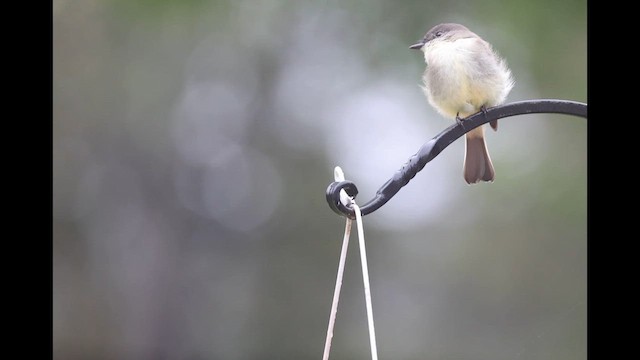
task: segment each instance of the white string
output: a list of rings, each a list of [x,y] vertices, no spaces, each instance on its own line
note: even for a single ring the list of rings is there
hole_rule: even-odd
[[[343,170],[338,166],[337,165],[334,169],[334,177],[335,181],[340,182],[345,180],[345,178]],[[343,204],[348,204],[352,202],[353,200],[348,195],[344,189],[343,188],[340,192],[340,199]]]
[[[331,344],[337,311],[344,269],[352,222],[352,219],[347,218],[341,253],[339,263],[338,271],[332,304],[329,322],[323,356],[323,360],[328,360]]]
[[[378,359],[373,316],[371,299],[369,279],[367,262],[362,218],[360,208],[356,205],[355,201],[351,201],[356,215],[356,218],[360,248],[364,287],[369,330],[372,359],[376,360]]]
[[[363,228],[361,211],[353,199],[348,196],[344,190],[341,189],[340,196],[342,203],[350,203],[355,211],[359,238],[361,259],[365,292],[365,298],[368,320],[372,359],[377,360],[377,351],[371,301],[370,289]],[[336,317],[344,270],[348,245],[352,223],[351,219],[347,218],[345,228],[345,233],[339,262],[338,271],[327,333],[323,356],[323,360],[328,360]],[[337,166],[334,170],[334,175],[335,181],[344,181],[345,177],[341,168]]]
[[[339,263],[337,276],[330,315],[323,356],[323,360],[328,360],[329,356],[335,321],[341,288],[349,240],[352,223],[351,219],[347,218],[345,228],[345,230]],[[334,177],[335,181],[344,181],[345,179],[343,171],[340,167],[335,167],[334,172]],[[341,190],[340,195],[341,201],[346,202],[352,201],[352,199],[348,196],[344,190]]]

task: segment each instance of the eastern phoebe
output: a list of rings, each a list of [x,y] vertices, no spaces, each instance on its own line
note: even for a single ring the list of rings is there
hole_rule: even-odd
[[[446,117],[454,118],[458,121],[478,112],[503,103],[514,84],[511,73],[504,60],[493,50],[491,45],[463,25],[452,23],[445,23],[434,26],[417,44],[411,45],[409,49],[422,49],[427,67],[422,78],[424,83],[423,90],[430,104],[441,114]],[[484,125],[466,133],[466,151],[463,168],[465,182],[472,184],[481,181],[494,181],[495,173],[484,139]],[[497,131],[497,120],[490,122],[491,127]]]

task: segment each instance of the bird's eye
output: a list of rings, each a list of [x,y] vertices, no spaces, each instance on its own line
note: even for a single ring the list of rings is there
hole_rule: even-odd
[[[439,31],[434,34],[436,35],[434,36],[439,37],[443,35],[443,32],[441,31]]]

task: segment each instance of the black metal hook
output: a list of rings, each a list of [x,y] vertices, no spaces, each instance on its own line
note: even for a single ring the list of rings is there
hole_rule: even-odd
[[[519,115],[537,113],[556,113],[576,116],[587,118],[587,104],[573,101],[550,99],[540,99],[515,102],[487,109],[485,113],[479,112],[445,129],[422,146],[417,153],[410,157],[406,163],[377,191],[375,197],[359,208],[363,216],[371,213],[378,209],[387,202],[421,170],[444,149],[457,139],[472,129],[494,120]],[[353,208],[344,204],[340,200],[340,190],[344,190],[351,197],[355,197],[358,193],[356,185],[350,181],[331,182],[326,191],[326,199],[331,209],[338,214],[354,219],[355,215]]]

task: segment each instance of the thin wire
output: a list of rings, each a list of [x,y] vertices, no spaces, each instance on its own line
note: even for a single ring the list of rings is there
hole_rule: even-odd
[[[351,204],[355,212],[358,231],[363,278],[365,294],[365,298],[368,321],[372,360],[378,360],[377,352],[377,348],[375,335],[375,331],[371,299],[369,279],[365,243],[361,212],[359,207],[353,200]]]

